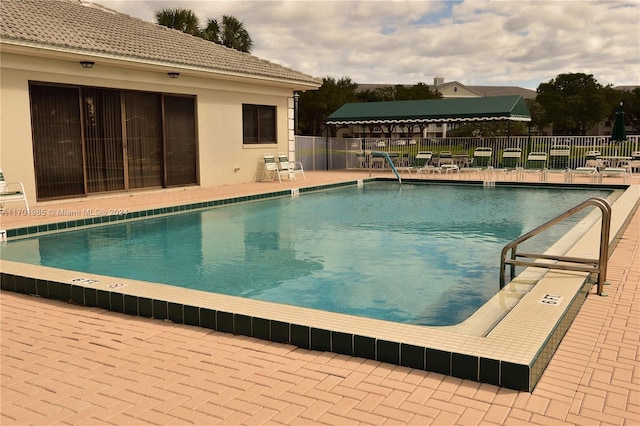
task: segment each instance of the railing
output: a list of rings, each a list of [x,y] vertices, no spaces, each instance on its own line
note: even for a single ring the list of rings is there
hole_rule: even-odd
[[[393,172],[397,178],[399,183],[402,184],[401,178],[391,158],[390,157],[389,153],[386,152],[372,151],[369,156],[369,175],[370,177],[373,165],[373,158],[382,158],[384,162],[384,160],[386,160]],[[384,167],[384,163],[382,164]]]
[[[527,266],[540,268],[589,272],[598,274],[598,280],[597,293],[601,296],[606,296],[603,289],[606,278],[608,258],[611,215],[611,207],[607,201],[601,198],[591,198],[531,231],[521,236],[504,247],[501,254],[500,279],[500,288],[505,287],[505,271],[506,265],[510,265],[510,280],[515,277],[515,266]],[[523,242],[589,206],[597,206],[602,212],[600,239],[600,250],[598,260],[591,259],[552,255],[525,253],[517,253],[517,246]],[[563,263],[538,262],[531,260],[518,260],[518,258],[545,260],[550,260]],[[511,252],[509,260],[506,256]]]
[[[417,138],[344,138],[296,136],[295,159],[303,163],[305,170],[332,170],[362,168],[368,168],[368,165],[360,162],[357,154],[366,151],[380,151],[407,154],[410,165],[419,151],[431,151],[436,159],[441,151],[449,151],[456,155],[467,155],[471,157],[476,147],[489,147],[493,149],[492,167],[501,167],[502,153],[506,148],[521,148],[523,160],[532,151],[549,152],[554,145],[568,145],[570,149],[569,168],[585,166],[585,156],[588,151],[598,151],[604,156],[631,156],[632,151],[640,151],[640,135],[629,135],[626,142],[621,143],[611,142],[609,136],[527,136],[436,138],[421,139]]]

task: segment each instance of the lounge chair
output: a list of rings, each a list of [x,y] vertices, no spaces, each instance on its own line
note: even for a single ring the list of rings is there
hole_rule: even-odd
[[[408,172],[410,176],[412,171],[419,172],[419,170],[427,165],[431,161],[432,157],[432,151],[421,151],[416,154],[412,163],[413,164],[408,164],[408,159],[406,164],[396,166],[396,170],[399,172]]]
[[[441,172],[448,174],[459,173],[459,167],[455,163],[452,153],[449,151],[442,151],[439,155],[438,165]]]
[[[441,174],[441,168],[430,163],[433,158],[433,153],[430,151],[420,151],[416,156],[414,162],[414,169],[417,174],[423,174],[427,175],[432,174]]]
[[[547,181],[550,174],[562,174],[564,177],[563,181],[567,182],[570,180],[569,167],[570,147],[566,145],[558,145],[550,147],[549,160],[548,167],[544,171],[544,180]]]
[[[24,202],[27,214],[31,213],[30,212],[24,186],[22,182],[6,182],[2,171],[0,168],[0,210],[4,210],[4,202],[15,202],[20,201]]]
[[[278,153],[278,161],[280,166],[280,170],[284,171],[288,171],[290,180],[295,180],[295,176],[298,174],[302,175],[304,180],[306,180],[306,177],[304,173],[303,167],[301,162],[290,161],[286,153]]]
[[[472,161],[469,167],[462,167],[458,170],[463,173],[467,173],[468,172],[481,174],[483,179],[485,179],[487,172],[492,172],[493,168],[491,165],[492,152],[492,148],[486,147],[477,147],[474,152]]]
[[[625,164],[620,167],[607,167],[599,172],[599,181],[601,182],[604,177],[622,177],[625,184],[630,173],[628,170],[628,166],[629,165]]]
[[[522,152],[521,148],[506,148],[503,150],[502,161],[500,170],[506,180],[506,175],[509,174],[510,175],[514,173],[516,174],[516,181],[518,178],[518,172],[522,169],[521,164],[521,160]]]
[[[521,170],[520,175],[522,180],[528,174],[539,174],[539,181],[544,181],[545,177],[544,169],[546,169],[547,161],[547,152],[532,152],[528,154],[526,163],[525,167]]]
[[[577,177],[588,177],[590,182],[593,183],[599,181],[600,177],[597,167],[583,166],[585,167],[578,167],[575,169],[570,170],[569,175],[569,181],[574,182]]]
[[[265,154],[263,158],[264,158],[264,168],[263,177],[262,181],[270,180],[274,180],[277,178],[280,183],[281,181],[281,177],[285,176],[291,179],[291,175],[288,169],[286,170],[281,169],[276,160],[275,156],[272,154]]]

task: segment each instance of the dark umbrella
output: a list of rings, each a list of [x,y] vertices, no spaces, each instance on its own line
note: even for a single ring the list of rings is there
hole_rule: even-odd
[[[611,142],[619,142],[626,141],[627,137],[626,136],[624,113],[623,102],[620,102],[615,114],[615,119],[612,131],[611,138]]]

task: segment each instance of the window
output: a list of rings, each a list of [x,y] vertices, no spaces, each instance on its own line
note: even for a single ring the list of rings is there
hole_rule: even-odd
[[[277,143],[276,138],[276,107],[274,106],[243,104],[243,144],[273,144]]]

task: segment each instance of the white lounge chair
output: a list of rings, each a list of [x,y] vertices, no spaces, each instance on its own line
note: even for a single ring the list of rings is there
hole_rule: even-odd
[[[521,162],[522,151],[521,148],[505,148],[503,152],[501,166],[500,170],[502,174],[506,179],[507,175],[515,174],[517,180],[519,171],[522,169]]]
[[[276,160],[275,156],[272,154],[266,154],[263,156],[264,160],[264,168],[263,177],[262,181],[273,180],[277,178],[280,183],[282,181],[281,177],[284,176],[291,178],[289,170],[285,170],[281,169]]]
[[[600,177],[597,167],[590,167],[584,166],[586,167],[577,167],[576,169],[572,169],[569,173],[569,181],[574,182],[577,177],[588,177],[590,182],[593,183],[598,182]]]
[[[603,177],[612,177],[616,178],[617,177],[622,178],[624,183],[626,183],[629,175],[630,175],[628,168],[625,164],[623,167],[607,167],[599,172],[599,179],[601,182]]]
[[[493,168],[491,165],[492,152],[492,148],[486,147],[479,147],[474,150],[473,158],[471,164],[467,167],[463,167],[459,168],[459,172],[464,173],[478,173],[483,179],[487,178],[487,172],[493,172]]]
[[[527,157],[525,168],[520,171],[521,179],[528,174],[535,174],[539,175],[539,180],[544,182],[545,176],[544,171],[547,165],[547,152],[531,152]]]
[[[6,182],[4,175],[0,168],[0,210],[4,210],[4,202],[15,202],[20,201],[24,202],[27,214],[31,213],[30,212],[24,186],[22,182]]]
[[[302,175],[304,180],[306,180],[306,177],[304,173],[303,167],[301,162],[289,161],[288,154],[284,153],[278,153],[278,160],[280,167],[281,171],[288,171],[289,177],[291,180],[295,180],[295,176],[298,174]]]
[[[567,145],[554,145],[550,150],[548,168],[543,171],[545,175],[544,180],[547,181],[549,174],[563,174],[565,183],[569,181],[571,177],[569,171],[570,147]]]

